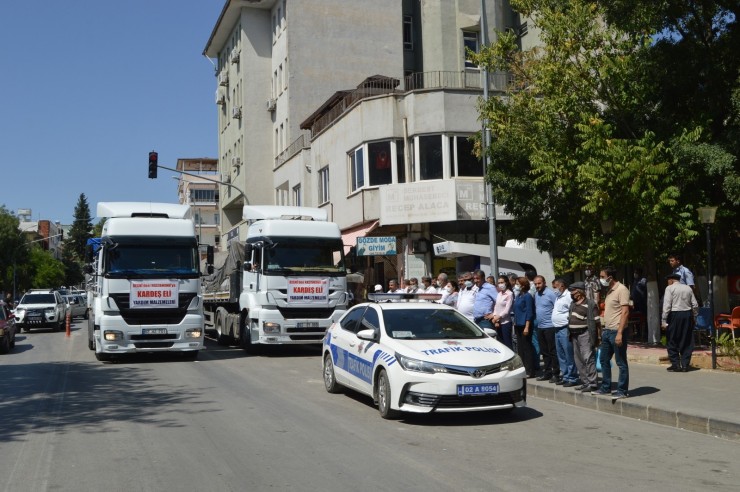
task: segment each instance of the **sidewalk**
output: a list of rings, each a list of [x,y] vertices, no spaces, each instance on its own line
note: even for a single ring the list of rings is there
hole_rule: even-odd
[[[694,369],[686,373],[673,373],[666,370],[669,365],[665,348],[630,344],[627,351],[630,371],[629,398],[617,400],[604,396],[594,396],[547,382],[528,378],[528,395],[637,419],[675,427],[740,442],[740,373],[706,369]],[[616,384],[619,369],[612,362],[612,382]]]

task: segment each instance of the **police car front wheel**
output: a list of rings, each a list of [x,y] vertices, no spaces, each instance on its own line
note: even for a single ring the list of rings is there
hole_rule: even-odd
[[[377,399],[379,411],[382,418],[387,419],[394,419],[399,417],[400,412],[391,408],[392,394],[389,380],[385,370],[381,370],[378,375],[377,390]]]
[[[331,354],[327,353],[324,357],[323,366],[323,377],[325,385],[326,391],[333,394],[340,393],[341,389],[340,385],[337,383],[334,372],[333,363],[331,358]]]

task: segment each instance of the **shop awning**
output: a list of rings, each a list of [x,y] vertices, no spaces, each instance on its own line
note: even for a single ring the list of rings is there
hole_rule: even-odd
[[[361,226],[349,229],[342,233],[342,238],[345,254],[348,253],[350,248],[356,246],[358,237],[363,237],[377,228],[379,223],[376,221],[369,222]]]

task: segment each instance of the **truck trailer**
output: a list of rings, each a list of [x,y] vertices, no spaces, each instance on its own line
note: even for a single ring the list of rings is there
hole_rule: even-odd
[[[321,344],[326,329],[341,317],[347,308],[349,297],[347,290],[344,250],[339,225],[327,221],[327,212],[319,208],[279,206],[243,206],[243,217],[248,225],[245,242],[234,238],[228,242],[225,262],[204,280],[204,313],[206,330],[212,331],[221,345],[237,344],[249,353],[265,345],[290,345]]]

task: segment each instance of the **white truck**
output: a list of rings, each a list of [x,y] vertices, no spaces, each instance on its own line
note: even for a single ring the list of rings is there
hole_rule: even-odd
[[[243,217],[248,224],[246,241],[231,240],[228,245],[228,256],[224,264],[204,281],[204,309],[206,329],[215,332],[221,345],[236,343],[248,352],[255,352],[260,345],[321,344],[326,329],[347,310],[348,297],[343,243],[338,225],[327,221],[326,211],[317,208],[278,206],[244,206]]]
[[[90,274],[91,310],[88,322],[88,346],[102,362],[119,355],[146,352],[180,352],[187,358],[196,358],[204,343],[204,321],[201,288],[200,261],[197,238],[189,206],[177,204],[138,202],[99,202],[97,208],[97,216],[107,218],[102,230],[98,248],[86,273]]]

